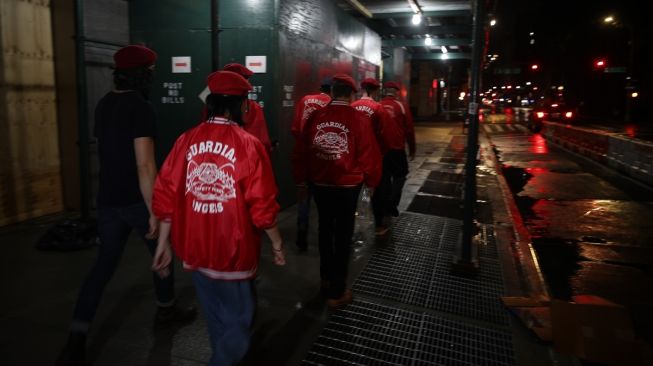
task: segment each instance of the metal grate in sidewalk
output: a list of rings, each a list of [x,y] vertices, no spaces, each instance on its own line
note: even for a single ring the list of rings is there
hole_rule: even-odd
[[[453,218],[461,220],[463,216],[462,202],[460,197],[453,197],[449,198],[427,195],[417,194],[407,208],[408,211],[420,213],[428,215],[433,215],[443,217]]]
[[[427,178],[429,180],[446,182],[453,183],[457,183],[462,184],[464,179],[464,173],[455,173],[436,171],[432,171]]]
[[[499,299],[503,294],[503,284],[499,264],[496,258],[496,248],[490,245],[483,249],[479,259],[479,272],[477,278],[466,278],[451,274],[455,246],[460,231],[461,221],[438,217],[403,213],[393,227],[392,243],[386,247],[380,248],[375,252],[353,286],[355,292],[388,299],[448,313],[507,326],[509,319]]]
[[[303,365],[422,365],[467,366],[485,365],[490,366],[505,366],[514,365],[514,356],[512,346],[512,338],[509,332],[473,325],[439,316],[391,307],[368,301],[357,300],[345,308],[334,313],[323,331],[303,361]]]

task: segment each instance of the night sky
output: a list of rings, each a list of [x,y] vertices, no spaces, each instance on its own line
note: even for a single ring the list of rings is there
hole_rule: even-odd
[[[499,24],[491,30],[488,54],[500,54],[499,60],[486,71],[486,80],[493,82],[520,82],[533,79],[545,86],[560,85],[564,84],[569,98],[582,100],[594,110],[588,110],[591,114],[617,120],[623,109],[625,73],[603,73],[592,66],[598,58],[606,60],[608,67],[629,67],[629,42],[631,31],[634,41],[633,74],[640,96],[638,104],[642,105],[651,103],[651,52],[645,35],[650,33],[652,21],[640,1],[617,1],[497,0],[494,11]],[[518,75],[497,77],[492,68],[519,68],[523,71]],[[604,25],[603,18],[607,15],[613,15],[623,26]],[[639,119],[651,119],[650,112],[638,108]],[[538,73],[530,72],[530,65],[535,63],[541,67]],[[531,45],[529,32],[534,32],[535,43]]]

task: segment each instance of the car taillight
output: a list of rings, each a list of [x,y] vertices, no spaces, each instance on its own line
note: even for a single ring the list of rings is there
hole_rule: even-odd
[[[569,111],[565,113],[565,117],[568,118],[572,118],[573,116],[573,112]]]
[[[544,112],[537,112],[536,114],[538,118],[543,118],[544,116]]]

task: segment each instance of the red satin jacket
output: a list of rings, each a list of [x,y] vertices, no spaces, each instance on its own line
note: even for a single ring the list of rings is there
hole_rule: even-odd
[[[397,150],[404,150],[407,142],[411,156],[415,154],[415,135],[412,114],[406,104],[399,100],[393,96],[387,96],[380,101],[385,109],[387,116],[387,123],[385,123],[381,132],[383,143],[388,149]]]
[[[331,102],[331,97],[323,92],[319,94],[311,95],[307,95],[301,98],[297,104],[295,110],[295,114],[291,128],[291,132],[296,139],[300,136],[306,122],[309,117],[313,112],[326,106]]]
[[[317,185],[350,187],[364,183],[370,187],[376,187],[380,181],[381,173],[381,157],[370,121],[364,113],[358,111],[345,102],[341,101],[332,101],[329,105],[312,113],[308,119],[300,137],[297,141],[293,154],[293,169],[296,182],[302,184],[310,182]]]
[[[363,112],[370,118],[376,139],[382,154],[384,154],[388,149],[383,139],[382,131],[383,127],[387,122],[385,120],[387,117],[383,105],[382,105],[369,97],[363,97],[350,105],[359,111]]]
[[[255,277],[260,254],[260,231],[274,226],[279,209],[276,199],[277,189],[268,155],[262,143],[252,135],[244,131],[234,122],[218,117],[200,124],[181,135],[163,164],[155,182],[152,205],[154,213],[161,221],[171,221],[171,241],[176,255],[181,258],[186,269],[200,271],[213,279],[240,280]]]
[[[263,144],[267,152],[271,152],[272,146],[268,131],[267,125],[262,107],[257,102],[248,99],[248,112],[243,115],[244,129],[258,138]]]

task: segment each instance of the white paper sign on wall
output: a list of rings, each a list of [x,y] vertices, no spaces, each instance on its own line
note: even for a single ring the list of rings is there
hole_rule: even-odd
[[[172,57],[172,73],[191,73],[191,57],[187,56],[179,56],[175,57]]]
[[[246,64],[245,66],[253,72],[256,73],[266,73],[266,56],[246,56],[246,61],[245,59]]]

